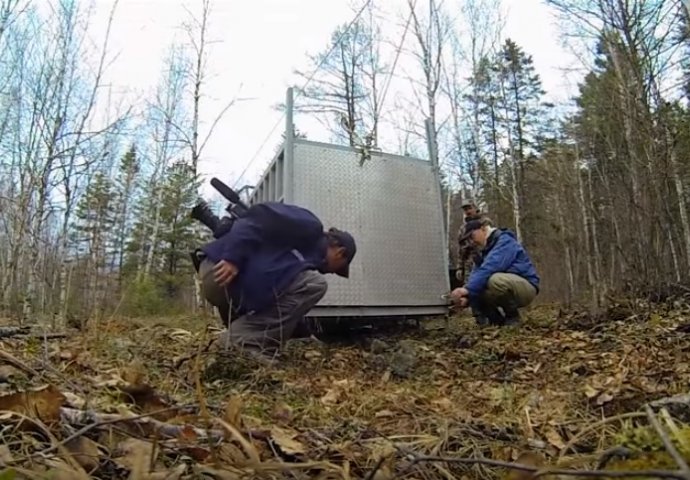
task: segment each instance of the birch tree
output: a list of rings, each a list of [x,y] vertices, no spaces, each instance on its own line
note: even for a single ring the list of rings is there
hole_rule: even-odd
[[[412,19],[412,26],[415,40],[415,47],[412,54],[416,60],[421,74],[421,81],[415,80],[420,77],[414,77],[413,84],[416,88],[418,105],[424,116],[429,119],[431,126],[431,138],[426,139],[430,144],[430,150],[438,155],[439,149],[438,133],[439,129],[439,111],[438,104],[442,86],[443,74],[444,47],[450,35],[450,28],[446,17],[439,4],[434,0],[428,0],[426,14],[422,14],[422,8],[413,0],[408,0],[408,6]],[[438,164],[439,158],[433,159]]]
[[[184,125],[186,116],[184,97],[187,85],[187,58],[182,47],[174,43],[170,48],[164,65],[161,79],[156,92],[154,101],[150,104],[148,121],[151,129],[152,140],[150,147],[150,152],[153,169],[146,186],[147,192],[145,214],[147,219],[139,224],[146,239],[140,253],[139,278],[148,277],[152,270],[159,246],[161,229],[162,187],[162,178],[172,160],[181,153],[186,145],[184,138],[180,133],[180,125]]]
[[[382,34],[374,11],[369,6],[367,12],[351,25],[341,25],[332,33],[330,43],[325,51],[309,56],[309,68],[305,71],[297,70],[295,75],[304,80],[309,80],[307,86],[296,93],[300,96],[295,103],[295,110],[312,115],[324,124],[335,136],[337,141],[344,141],[351,146],[367,145],[372,146],[377,145],[381,120],[381,99],[384,82],[388,67],[381,54]]]

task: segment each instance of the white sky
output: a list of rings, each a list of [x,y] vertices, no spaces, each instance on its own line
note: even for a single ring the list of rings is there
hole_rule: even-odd
[[[331,33],[337,25],[351,22],[354,13],[347,0],[213,0],[209,37],[216,42],[210,47],[208,76],[201,114],[207,126],[228,101],[237,95],[248,99],[232,107],[218,125],[202,156],[199,170],[209,178],[215,175],[232,185],[261,146],[269,132],[282,116],[271,107],[283,101],[287,86],[302,84],[293,77],[293,69],[306,67],[306,53],[316,53],[328,47]],[[110,41],[111,56],[118,55],[108,69],[106,82],[112,85],[113,95],[126,93],[132,101],[149,93],[159,80],[164,53],[175,36],[182,36],[179,26],[187,15],[182,2],[175,0],[119,0]],[[548,95],[556,99],[566,99],[573,91],[574,83],[569,83],[562,69],[576,62],[560,45],[558,30],[550,11],[540,0],[503,0],[508,13],[505,32],[531,55]],[[284,127],[281,123],[268,140],[241,183],[251,183],[257,179],[271,158]],[[95,8],[92,31],[100,43],[113,0],[93,0]],[[328,135],[319,123],[298,114],[295,119],[298,129],[307,133],[310,139],[329,141]],[[402,13],[397,13],[382,24],[384,34],[395,39],[400,37]],[[406,0],[374,0],[376,5],[390,12],[406,12]],[[200,12],[200,3],[191,0],[185,3],[193,11]],[[406,83],[401,80],[393,97],[405,93]],[[393,99],[385,101],[392,109]]]

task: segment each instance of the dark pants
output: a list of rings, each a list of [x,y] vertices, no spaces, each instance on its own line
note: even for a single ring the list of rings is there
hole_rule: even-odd
[[[292,336],[298,326],[305,316],[323,297],[327,291],[328,285],[326,280],[319,272],[312,270],[306,270],[297,275],[290,285],[281,293],[277,296],[276,301],[272,306],[262,311],[243,315],[230,324],[221,341],[226,344],[230,342],[255,353],[262,353],[270,356],[278,352]],[[202,280],[202,286],[205,296],[210,303],[219,308],[228,305],[229,297],[226,289],[219,286],[214,279],[212,262],[205,260],[200,265],[199,273]]]

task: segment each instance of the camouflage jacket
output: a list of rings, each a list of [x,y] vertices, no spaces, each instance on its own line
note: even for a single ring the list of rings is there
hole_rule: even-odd
[[[472,267],[478,263],[481,254],[480,249],[469,240],[462,241],[464,226],[462,227],[458,235],[459,255],[459,260],[458,271],[464,271],[466,277],[472,269]],[[466,216],[464,219],[464,223],[474,220],[478,220],[484,218],[485,216],[481,211],[479,213],[473,216]]]

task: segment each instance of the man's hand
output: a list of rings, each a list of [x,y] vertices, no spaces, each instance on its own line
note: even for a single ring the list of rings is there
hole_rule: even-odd
[[[461,287],[455,289],[451,292],[450,297],[452,301],[456,306],[465,307],[468,305],[468,293],[467,288]]]
[[[214,266],[214,280],[222,287],[224,287],[231,283],[233,279],[237,276],[238,272],[237,267],[233,264],[224,260],[222,260]]]

